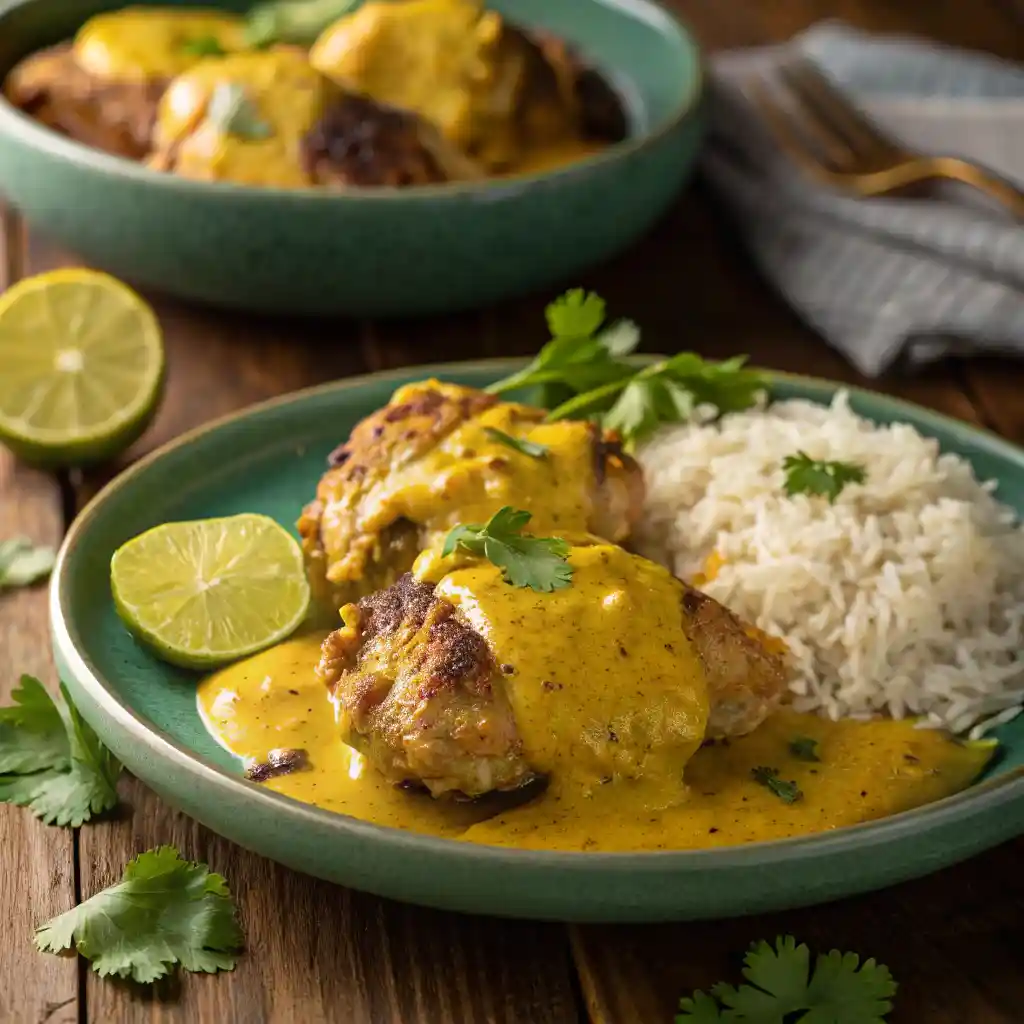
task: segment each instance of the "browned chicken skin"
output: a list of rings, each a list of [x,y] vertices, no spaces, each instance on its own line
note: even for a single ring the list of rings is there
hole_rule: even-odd
[[[343,610],[344,626],[326,638],[317,670],[339,708],[344,740],[361,749],[378,771],[395,784],[425,786],[435,797],[449,795],[480,796],[489,792],[515,789],[538,777],[525,755],[507,689],[518,684],[511,665],[498,665],[488,643],[450,602],[436,595],[434,587],[407,574],[388,588]],[[714,600],[680,583],[677,593],[683,630],[694,646],[705,676],[710,715],[705,736],[713,739],[750,732],[779,704],[786,680],[782,658],[765,647],[744,624]],[[685,660],[680,660],[679,686],[685,686]]]
[[[435,797],[447,794],[474,796],[518,788],[536,777],[525,760],[501,672],[483,638],[463,621],[451,604],[434,596],[434,587],[405,574],[394,584],[347,609],[347,624],[324,641],[318,672],[338,704],[345,739],[364,752],[376,769],[396,784],[426,786]]]
[[[328,108],[303,141],[302,156],[308,175],[318,184],[341,188],[356,186],[403,186],[441,183],[483,177],[483,171],[446,140],[429,124],[414,114],[380,104],[362,96],[341,94]]]
[[[530,532],[564,534],[589,532],[616,542],[626,539],[644,501],[640,469],[614,442],[583,421],[544,424],[544,410],[507,403],[478,390],[430,380],[399,389],[389,405],[365,418],[330,458],[331,467],[319,482],[315,500],[305,508],[298,524],[314,591],[338,606],[386,586],[410,569],[418,553],[457,524],[485,520],[506,503],[533,512]],[[487,431],[496,429],[550,446],[545,459],[533,459],[498,442]]]
[[[32,55],[13,70],[5,82],[5,95],[12,104],[54,130],[79,141],[117,156],[141,161],[149,152],[158,104],[167,83],[163,80],[103,81],[81,67],[75,58],[71,44],[63,44]]]

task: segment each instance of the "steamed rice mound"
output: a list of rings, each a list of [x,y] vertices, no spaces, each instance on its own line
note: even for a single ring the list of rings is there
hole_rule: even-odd
[[[967,460],[940,452],[938,443],[905,424],[878,426],[854,414],[842,392],[828,408],[797,399],[727,416],[717,422],[664,429],[638,452],[648,486],[646,514],[637,539],[637,549],[690,581],[696,577],[705,591],[765,631],[785,639],[792,662],[792,704],[799,710],[823,712],[830,717],[922,716],[922,723],[980,735],[984,729],[1015,715],[1024,696],[1024,532],[1012,511],[993,498],[994,484],[978,482]],[[814,459],[859,463],[867,470],[864,484],[848,484],[832,505],[825,496],[786,495],[783,459],[801,449]]]

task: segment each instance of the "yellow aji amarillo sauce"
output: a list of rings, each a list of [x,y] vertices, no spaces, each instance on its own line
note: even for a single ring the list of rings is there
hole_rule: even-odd
[[[511,692],[526,750],[553,774],[548,790],[524,804],[503,811],[500,797],[473,804],[442,802],[391,787],[355,751],[341,743],[332,705],[313,673],[321,634],[309,634],[230,667],[202,682],[198,704],[210,731],[237,756],[263,761],[274,748],[298,748],[307,751],[309,768],[267,781],[265,786],[294,798],[378,824],[483,843],[537,849],[612,851],[702,848],[804,835],[876,819],[933,801],[968,786],[990,759],[992,747],[961,744],[936,731],[915,729],[910,721],[837,721],[781,710],[748,737],[699,748],[686,765],[684,783],[676,769],[686,758],[690,731],[700,717],[700,687],[683,699],[656,692],[645,694],[654,706],[678,710],[682,703],[695,716],[668,751],[644,762],[637,745],[622,744],[623,754],[610,753],[599,737],[603,723],[622,714],[626,694],[614,685],[608,693],[584,650],[563,669],[564,689],[556,691],[531,682]],[[466,593],[467,576],[455,571],[441,583],[470,619],[485,612],[489,601],[486,584]],[[795,782],[803,796],[789,804],[752,777],[758,767],[774,767],[785,782]],[[524,611],[524,637],[515,679],[529,677],[528,651],[543,644]],[[798,736],[816,740],[819,762],[800,761],[789,747]],[[665,727],[665,716],[640,724],[633,738]],[[496,650],[509,649],[510,639],[495,628],[488,634]],[[630,643],[644,643],[639,619],[635,633],[624,627]],[[582,724],[590,719],[595,727],[589,744]],[[563,643],[586,646],[582,636],[573,636]],[[558,740],[576,736],[577,743],[564,747]],[[616,774],[601,776],[611,762]],[[648,636],[657,631],[647,620]]]

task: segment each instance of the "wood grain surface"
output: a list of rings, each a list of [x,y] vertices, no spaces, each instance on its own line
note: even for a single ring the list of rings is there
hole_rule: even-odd
[[[229,844],[171,809],[134,779],[125,778],[118,816],[75,832],[44,828],[21,810],[0,806],[0,921],[6,932],[0,963],[0,1024],[158,1022],[162,1024],[385,1024],[670,1024],[679,994],[734,976],[748,943],[788,931],[818,947],[864,950],[888,962],[902,986],[893,1024],[1000,1024],[1024,1020],[1024,842],[1018,841],[926,879],[825,907],[738,920],[643,927],[572,927],[474,918],[403,906],[305,878]],[[190,307],[150,295],[167,337],[169,380],[166,400],[153,427],[117,466],[62,481],[19,467],[0,449],[0,538],[23,532],[38,541],[56,542],[73,511],[124,464],[191,427],[266,397],[337,377],[409,364],[532,352],[543,341],[543,294],[463,316],[384,324],[254,319]],[[866,384],[804,326],[756,274],[712,194],[698,181],[643,243],[580,282],[601,292],[613,313],[642,321],[646,351],[693,349],[711,357],[746,352],[763,365]],[[98,979],[74,959],[38,955],[30,944],[34,925],[118,878],[125,862],[143,849],[168,841],[226,875],[238,898],[249,951],[232,975],[180,977],[150,989]],[[781,40],[823,17],[839,17],[867,29],[910,32],[1015,58],[1024,57],[1024,26],[1016,0],[672,0],[709,50]],[[950,362],[911,378],[890,377],[872,385],[1024,441],[1024,367],[996,359]],[[6,700],[19,672],[32,672],[53,687],[43,589],[0,596],[0,699]],[[5,214],[0,272],[10,278],[77,261]]]

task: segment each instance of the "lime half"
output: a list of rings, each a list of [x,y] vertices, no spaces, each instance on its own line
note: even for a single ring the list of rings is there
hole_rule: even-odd
[[[160,325],[148,304],[125,284],[106,274],[78,268],[49,272],[20,281],[0,296],[0,440],[26,461],[49,466],[83,465],[112,457],[130,445],[146,428],[158,406],[164,374],[164,353]]]
[[[154,528],[123,544],[111,560],[111,585],[117,612],[130,631],[168,662],[188,668],[205,669],[231,662],[284,640],[302,623],[311,598],[299,545],[288,532],[271,518],[254,513],[228,517],[166,524]]]

